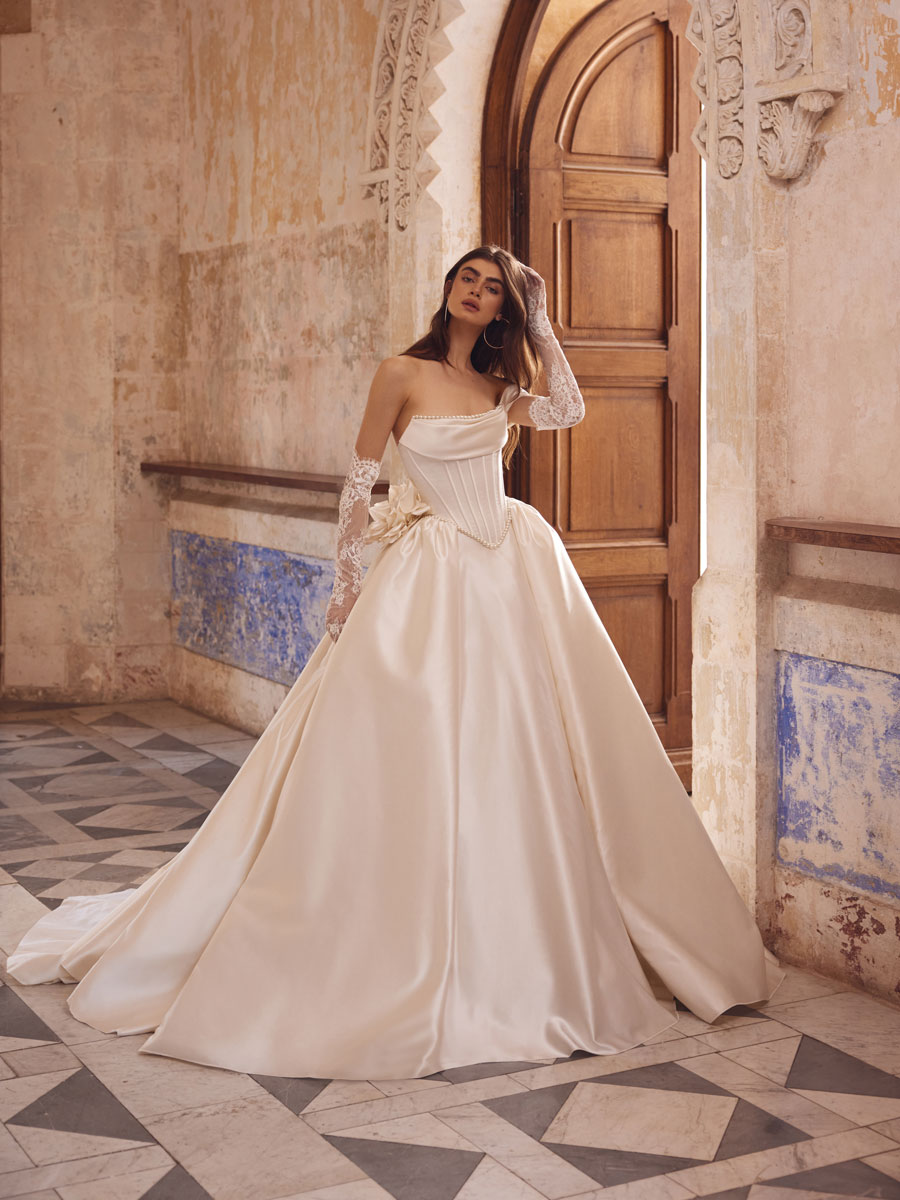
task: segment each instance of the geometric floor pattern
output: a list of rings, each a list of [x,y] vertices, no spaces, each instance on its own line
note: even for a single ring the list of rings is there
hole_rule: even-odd
[[[734,1008],[709,1025],[683,1009],[676,1025],[644,1045],[617,1055],[472,1065],[413,1080],[352,1081],[249,1076],[138,1053],[145,1036],[109,1036],[73,1020],[65,1002],[71,986],[21,987],[0,971],[0,1200],[413,1200],[825,1200],[838,1197],[900,1200],[900,1010],[829,979],[788,967],[788,977],[768,1005]],[[40,912],[69,897],[134,887],[179,851],[212,808],[254,744],[247,735],[165,700],[109,706],[18,709],[0,716],[0,963]]]

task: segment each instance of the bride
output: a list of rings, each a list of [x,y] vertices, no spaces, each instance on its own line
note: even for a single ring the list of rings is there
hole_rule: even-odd
[[[413,1079],[458,1065],[620,1052],[649,1040],[676,1022],[675,997],[706,1022],[735,1005],[764,1002],[784,977],[721,862],[556,532],[533,507],[504,495],[502,468],[524,424],[539,429],[574,426],[584,415],[584,400],[547,317],[543,280],[502,248],[482,245],[453,265],[427,335],[376,371],[340,501],[335,579],[324,636],[242,767],[194,839],[136,890],[69,899],[36,923],[10,958],[7,970],[19,982],[79,981],[67,1000],[74,1017],[106,1032],[150,1034],[143,1051],[246,1072],[333,1079]],[[389,437],[393,439],[389,500],[368,507]],[[367,540],[379,548],[365,575],[361,560]],[[539,361],[548,395],[532,394]]]

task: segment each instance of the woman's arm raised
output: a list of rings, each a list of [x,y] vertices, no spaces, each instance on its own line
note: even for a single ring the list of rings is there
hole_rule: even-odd
[[[530,267],[524,267],[527,279],[526,305],[528,312],[528,327],[536,345],[547,380],[549,395],[543,397],[524,392],[509,406],[509,423],[531,426],[538,429],[561,428],[575,425],[583,419],[585,412],[584,400],[578,384],[554,332],[546,310],[546,289],[542,277]]]
[[[338,514],[338,533],[333,591],[326,611],[326,629],[333,641],[337,640],[361,589],[363,538],[368,520],[368,510],[372,488],[378,476],[388,437],[409,392],[410,379],[415,366],[413,361],[401,355],[383,361],[377,369],[370,388],[367,404],[340,497]]]

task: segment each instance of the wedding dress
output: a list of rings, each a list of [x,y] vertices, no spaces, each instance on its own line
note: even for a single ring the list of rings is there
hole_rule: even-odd
[[[363,577],[358,560],[374,459],[343,496],[337,594],[350,596],[339,622],[321,641],[235,778],[191,842],[136,890],[68,899],[33,925],[9,960],[8,972],[21,983],[80,981],[68,998],[73,1016],[106,1032],[150,1034],[143,1051],[257,1074],[346,1079],[416,1078],[459,1065],[619,1052],[649,1040],[676,1022],[674,996],[706,1022],[732,1006],[766,1001],[784,977],[729,877],[660,742],[649,716],[555,531],[533,507],[504,494],[501,459],[511,406],[522,393],[512,384],[487,413],[413,417],[395,446],[389,500],[373,506],[367,537],[381,548]],[[538,427],[574,422],[554,365],[545,361],[557,405],[528,396]]]

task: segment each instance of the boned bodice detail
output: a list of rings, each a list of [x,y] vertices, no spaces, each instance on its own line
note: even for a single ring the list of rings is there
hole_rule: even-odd
[[[495,409],[469,416],[413,416],[397,444],[405,468],[414,485],[436,516],[452,522],[464,533],[491,547],[498,545],[503,539],[509,526],[510,508],[504,489],[502,465],[502,450],[508,436],[505,406],[498,405]]]

